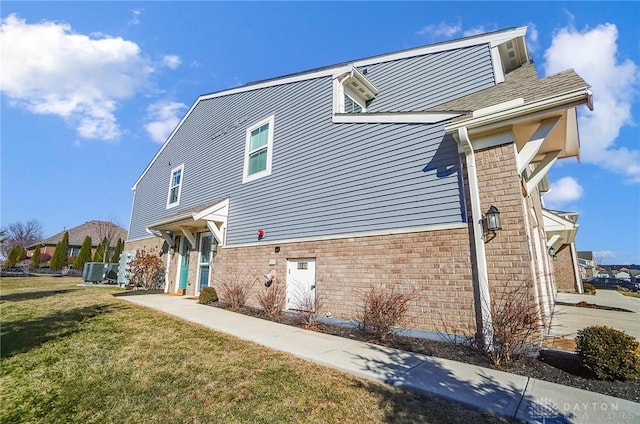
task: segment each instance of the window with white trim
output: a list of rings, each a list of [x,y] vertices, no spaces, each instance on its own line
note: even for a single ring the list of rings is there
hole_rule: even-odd
[[[184,164],[183,164],[171,170],[169,188],[167,202],[167,208],[175,207],[179,204],[180,200],[183,177]]]
[[[247,129],[246,134],[246,138],[243,173],[243,183],[245,183],[271,174],[273,146],[274,120],[275,116],[273,115],[260,121]]]

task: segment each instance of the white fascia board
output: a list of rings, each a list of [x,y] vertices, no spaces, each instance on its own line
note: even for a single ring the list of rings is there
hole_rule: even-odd
[[[307,80],[329,76],[335,77],[345,72],[349,72],[354,67],[360,67],[418,56],[484,44],[488,44],[493,47],[518,37],[523,37],[526,33],[526,26],[488,34],[483,34],[449,42],[445,42],[398,52],[381,55],[354,61],[347,65],[342,64],[315,71],[312,71],[292,76],[273,79],[260,83],[244,86],[207,95],[201,96],[198,100],[203,100],[242,92]]]
[[[348,114],[333,114],[332,119],[333,123],[423,123],[432,124],[452,119],[463,114],[460,113],[436,112],[390,112],[386,113],[370,113]]]
[[[445,131],[449,133],[453,133],[457,132],[458,128],[467,127],[470,134],[475,129],[497,123],[501,126],[512,124],[521,118],[527,116],[540,112],[548,112],[554,109],[567,109],[574,108],[580,105],[587,104],[589,89],[585,88],[566,93],[555,97],[545,99],[537,102],[525,104],[511,109],[504,110],[491,114],[455,122],[445,127]]]
[[[505,81],[505,73],[503,67],[502,61],[499,50],[497,46],[491,48],[491,57],[494,76],[495,81],[496,85],[501,83]]]

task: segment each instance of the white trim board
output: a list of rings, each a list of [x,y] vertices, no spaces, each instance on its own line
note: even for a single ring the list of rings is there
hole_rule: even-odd
[[[283,244],[310,242],[356,238],[391,235],[433,231],[467,229],[468,223],[454,223],[452,224],[440,224],[425,226],[383,230],[355,233],[350,233],[292,239],[270,240],[265,240],[258,242],[237,244],[233,245],[228,245],[221,247],[222,249],[250,247]]]

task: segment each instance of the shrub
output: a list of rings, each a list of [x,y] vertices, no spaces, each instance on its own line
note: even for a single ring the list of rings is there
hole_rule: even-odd
[[[211,287],[203,287],[200,292],[199,296],[198,303],[206,305],[207,304],[209,304],[218,300],[218,296],[216,291],[215,288]]]
[[[596,293],[596,289],[592,284],[588,283],[584,283],[583,286],[584,292],[587,294],[595,295]]]
[[[293,293],[294,300],[293,302],[293,311],[296,317],[303,327],[312,330],[317,328],[320,322],[321,311],[324,310],[326,299],[325,295],[317,290],[317,286],[313,288],[301,288]]]
[[[495,365],[509,364],[526,357],[538,350],[536,338],[540,333],[542,324],[540,319],[538,307],[531,292],[531,286],[527,282],[514,286],[507,282],[504,288],[493,293],[490,304],[491,322],[483,322],[484,330],[488,334],[489,344],[485,343],[482,337],[472,338],[474,347],[481,350]]]
[[[72,268],[79,270],[84,270],[84,264],[91,261],[92,240],[90,236],[85,236],[80,249],[78,255],[73,262]]]
[[[640,380],[640,343],[633,337],[625,333],[606,326],[592,326],[578,331],[576,338],[576,352],[585,367],[592,371],[598,378],[610,380]]]
[[[265,287],[255,295],[259,304],[268,316],[276,316],[283,310],[286,298],[285,287],[276,279],[269,287]]]
[[[251,291],[251,289],[256,280],[254,277],[234,277],[232,278],[226,279],[219,282],[217,291],[221,302],[222,303],[231,309],[238,309],[245,305]]]
[[[393,334],[392,328],[404,323],[411,299],[413,295],[396,292],[393,288],[390,290],[386,290],[379,288],[371,287],[368,291],[362,294],[361,301],[361,308],[356,317],[360,329],[365,332],[374,335],[376,339],[383,341]]]
[[[164,280],[164,270],[162,261],[158,256],[148,253],[144,250],[141,250],[136,253],[135,259],[130,262],[127,268],[127,271],[130,276],[130,282],[136,286],[140,286],[146,290],[157,289],[162,287]]]
[[[40,267],[41,259],[41,247],[38,245],[34,250],[34,251],[31,257],[29,266],[33,269],[36,269]]]
[[[8,253],[3,267],[10,268],[14,268],[24,258],[25,250],[20,244],[16,243],[12,247]]]
[[[68,258],[67,253],[69,236],[68,232],[65,232],[61,241],[57,243],[54,253],[53,257],[50,263],[50,268],[56,270],[61,270],[68,265]]]

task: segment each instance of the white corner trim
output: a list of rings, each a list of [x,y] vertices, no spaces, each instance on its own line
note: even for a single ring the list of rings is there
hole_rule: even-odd
[[[425,123],[432,124],[452,119],[463,114],[460,113],[438,112],[381,112],[379,113],[339,114],[332,115],[332,123]]]
[[[491,49],[491,57],[494,76],[495,81],[496,85],[505,81],[505,75],[499,50],[498,46],[493,46]]]
[[[465,223],[453,223],[449,224],[440,224],[416,227],[372,231],[355,233],[351,233],[293,239],[269,240],[265,240],[258,242],[237,244],[224,246],[223,248],[236,248],[251,247],[269,245],[309,242],[336,240],[352,238],[356,238],[402,234],[421,232],[446,230],[467,229],[468,225]]]
[[[525,103],[523,98],[519,98],[497,104],[487,107],[479,109],[473,112],[472,115],[474,118],[488,115],[505,110],[511,109],[515,107],[521,106]]]

